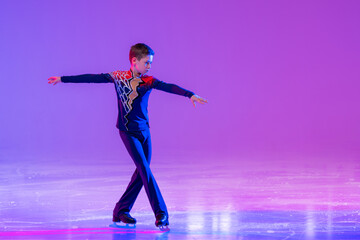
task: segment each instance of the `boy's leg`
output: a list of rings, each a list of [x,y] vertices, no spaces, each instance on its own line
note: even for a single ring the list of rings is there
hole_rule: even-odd
[[[165,203],[160,192],[160,190],[151,171],[149,166],[151,158],[151,139],[149,129],[144,131],[130,132],[126,132],[120,131],[120,135],[125,145],[137,168],[134,173],[130,182],[125,192],[119,201],[116,205],[114,211],[114,216],[116,216],[120,213],[130,211],[143,185],[145,186],[145,189],[151,205],[154,212],[156,214],[160,212],[167,214],[167,211]]]
[[[115,206],[114,210],[113,211],[113,216],[116,217],[123,213],[128,212],[130,212],[135,201],[143,185],[140,175],[137,169],[136,169],[132,176],[131,180],[122,196]]]
[[[141,177],[137,168],[136,168],[133,174],[130,182],[127,187],[127,188],[115,207],[113,213],[114,216],[117,216],[125,212],[130,212],[141,189],[143,185]],[[143,147],[144,152],[146,160],[150,165],[151,159],[151,140],[150,136],[149,136],[142,145]],[[142,139],[138,140],[141,142]],[[121,131],[118,132],[121,134]]]

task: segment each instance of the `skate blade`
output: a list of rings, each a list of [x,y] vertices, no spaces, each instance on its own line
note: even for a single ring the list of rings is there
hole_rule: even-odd
[[[113,223],[109,225],[109,227],[118,228],[124,228],[129,229],[136,228],[136,224],[129,224],[121,222],[113,222]]]
[[[170,227],[169,229],[168,225],[164,226],[159,226],[159,230],[165,232],[166,232],[170,231]]]

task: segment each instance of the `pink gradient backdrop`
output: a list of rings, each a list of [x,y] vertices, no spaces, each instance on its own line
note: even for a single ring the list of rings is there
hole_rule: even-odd
[[[204,157],[198,160],[206,162],[206,156],[231,156],[229,161],[236,161],[237,156],[270,156],[274,157],[303,156],[342,157],[341,161],[358,159],[360,142],[359,78],[360,48],[360,1],[266,1],[251,0],[199,1],[73,1],[68,0],[50,1],[19,1],[1,0],[0,5],[0,66],[1,70],[0,93],[0,150],[3,156],[13,152],[30,155],[54,156],[85,155],[97,158],[116,158],[125,152],[115,126],[117,114],[115,89],[112,84],[60,84],[53,86],[46,83],[49,76],[74,75],[89,73],[102,73],[129,68],[128,51],[131,45],[138,42],[145,42],[155,50],[154,62],[150,73],[164,81],[177,84],[208,99],[210,104],[194,109],[188,99],[154,90],[149,101],[150,122],[153,140],[154,154],[191,152]]]

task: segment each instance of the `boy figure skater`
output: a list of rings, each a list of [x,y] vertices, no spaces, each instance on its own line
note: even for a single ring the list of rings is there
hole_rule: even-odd
[[[125,146],[136,166],[136,169],[124,193],[116,205],[113,211],[113,222],[122,222],[128,224],[135,224],[136,220],[129,213],[143,185],[156,218],[155,225],[163,230],[169,224],[167,208],[159,188],[152,173],[150,168],[151,152],[151,142],[149,126],[147,106],[150,93],[153,88],[175,94],[181,95],[189,98],[195,107],[197,103],[203,104],[208,102],[192,92],[173,84],[166,83],[157,79],[152,76],[144,75],[150,70],[153,59],[154,52],[150,47],[142,43],[138,43],[131,47],[129,55],[129,59],[131,64],[130,70],[124,71],[119,70],[107,73],[95,74],[85,74],[74,76],[50,77],[47,83],[56,85],[59,82],[70,83],[114,83],[118,101],[118,117],[116,126],[119,130],[120,136]]]

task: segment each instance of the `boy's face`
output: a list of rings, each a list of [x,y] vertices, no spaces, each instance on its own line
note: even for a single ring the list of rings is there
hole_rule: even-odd
[[[139,73],[141,74],[145,74],[150,70],[153,59],[153,55],[148,55],[144,57],[142,57],[139,61],[135,56],[132,60],[132,65],[134,69],[135,70]]]

